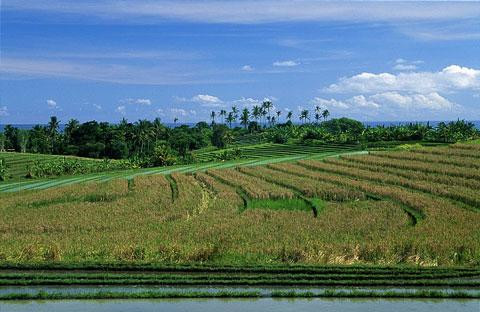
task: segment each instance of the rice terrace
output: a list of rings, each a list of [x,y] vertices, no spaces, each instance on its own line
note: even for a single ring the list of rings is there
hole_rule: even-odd
[[[92,1],[49,0],[45,2],[5,0],[1,3],[0,196],[0,311],[281,311],[480,311],[480,72],[478,36],[479,2],[425,1],[235,1]]]

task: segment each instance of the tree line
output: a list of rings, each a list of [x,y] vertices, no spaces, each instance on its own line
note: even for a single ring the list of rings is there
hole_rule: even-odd
[[[9,151],[78,156],[96,158],[127,159],[142,167],[167,165],[183,162],[195,162],[193,151],[205,148],[224,148],[249,136],[255,138],[256,142],[266,142],[283,143],[294,142],[307,144],[328,143],[337,143],[362,144],[374,142],[415,141],[452,142],[471,139],[480,137],[479,132],[472,123],[460,120],[447,123],[440,123],[435,127],[428,124],[413,123],[405,125],[366,127],[360,122],[349,118],[329,119],[329,110],[315,107],[313,116],[308,110],[302,110],[298,116],[301,124],[292,123],[293,114],[290,110],[286,115],[285,122],[280,122],[281,111],[274,111],[272,102],[266,100],[262,105],[254,106],[250,111],[247,107],[240,111],[234,105],[229,112],[222,110],[210,113],[211,122],[199,122],[193,126],[181,125],[168,128],[158,117],[152,121],[142,119],[132,123],[123,118],[118,124],[93,121],[82,123],[75,119],[68,121],[60,132],[60,122],[55,116],[45,125],[37,125],[28,130],[20,129],[8,124],[0,135],[0,151]],[[235,125],[240,121],[241,127]]]

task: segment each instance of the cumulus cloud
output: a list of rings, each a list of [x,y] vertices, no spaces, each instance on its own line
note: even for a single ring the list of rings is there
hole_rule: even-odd
[[[446,92],[469,89],[474,90],[480,89],[480,70],[456,65],[451,65],[437,72],[404,72],[396,74],[386,73],[382,73],[378,74],[365,72],[354,76],[341,78],[339,82],[328,86],[324,91],[335,93],[352,93],[356,92],[361,93],[375,93],[395,91],[400,92],[430,93],[435,92]]]
[[[366,96],[364,95],[356,95],[345,100],[329,99],[324,99],[316,96],[311,102],[313,104],[328,108],[334,110],[341,110],[346,111],[354,109],[365,109],[376,110],[381,109],[400,112],[405,109],[412,110],[449,110],[455,107],[456,105],[435,92],[424,94],[414,93],[416,94],[403,94],[396,92],[385,92]]]
[[[198,94],[190,99],[190,101],[203,104],[202,105],[202,106],[207,107],[217,107],[224,106],[223,101],[219,98],[218,97],[206,94]]]
[[[273,66],[280,67],[293,67],[298,65],[301,63],[291,60],[286,60],[284,61],[277,61],[273,63]]]
[[[58,109],[59,107],[59,106],[56,101],[52,100],[53,99],[48,99],[46,102],[46,103],[50,110],[51,109]]]
[[[0,116],[3,117],[9,116],[9,114],[7,106],[1,106],[0,109]]]
[[[454,104],[447,99],[435,92],[430,93],[426,94],[401,94],[397,92],[386,92],[384,93],[376,94],[371,96],[370,98],[381,103],[387,104],[392,104],[402,108],[406,108],[440,110],[446,110],[454,108]]]
[[[338,101],[338,100],[332,98],[330,99],[324,99],[319,97],[315,97],[311,102],[312,104],[320,106],[329,108],[348,109],[349,107],[349,105],[342,101]]]
[[[144,105],[148,106],[152,104],[151,100],[150,99],[142,98],[136,98],[138,99],[132,98],[128,98],[123,100],[120,102],[127,104],[131,104]]]
[[[243,71],[245,71],[249,72],[254,70],[254,68],[250,65],[245,65],[241,67],[242,72]]]
[[[124,116],[126,115],[126,107],[125,105],[121,105],[116,108],[116,112],[119,113]]]

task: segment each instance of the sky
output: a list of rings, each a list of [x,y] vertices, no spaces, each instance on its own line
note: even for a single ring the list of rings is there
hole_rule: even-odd
[[[330,111],[332,117],[349,117],[364,121],[380,121],[480,119],[480,1],[459,2],[331,1],[238,0],[222,1],[104,0],[68,1],[2,0],[1,8],[0,124],[44,123],[54,114],[64,123],[73,117],[81,121],[95,120],[117,122],[123,118],[133,121],[159,117],[166,123],[177,117],[181,123],[208,120],[211,111],[228,110],[233,104],[240,109],[252,107],[270,99],[283,118],[290,109],[296,117],[301,109],[312,110],[317,106]]]

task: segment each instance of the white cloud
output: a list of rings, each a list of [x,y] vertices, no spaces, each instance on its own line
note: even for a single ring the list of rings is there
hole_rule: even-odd
[[[2,57],[2,65],[0,69],[1,76],[13,75],[16,79],[20,78],[41,77],[53,77],[68,78],[116,83],[122,84],[165,85],[177,85],[205,83],[211,84],[216,83],[220,84],[239,82],[235,80],[221,79],[216,79],[211,73],[199,70],[191,71],[184,70],[178,71],[178,64],[173,64],[169,62],[164,63],[160,62],[153,66],[149,66],[137,64],[86,62],[75,60],[68,60],[48,59],[42,58],[38,59],[32,58],[12,58]]]
[[[348,100],[348,102],[352,104],[352,106],[356,107],[365,108],[371,108],[376,109],[380,108],[381,105],[371,100],[371,98],[367,99],[364,95],[357,95]]]
[[[458,106],[437,93],[434,92],[426,94],[403,94],[396,92],[385,92],[368,96],[362,95],[357,95],[342,101],[343,100],[331,99],[327,100],[316,96],[311,102],[313,104],[328,108],[334,110],[341,110],[346,111],[354,109],[369,109],[374,110],[383,109],[397,111],[400,115],[404,109],[427,111],[434,110],[450,110]]]
[[[219,98],[218,97],[206,94],[198,94],[190,99],[190,101],[194,102],[199,103],[204,107],[220,107],[224,106],[223,101]]]
[[[102,110],[102,106],[97,104],[92,104],[93,107],[98,111]]]
[[[396,65],[392,68],[395,70],[400,71],[413,71],[417,69],[418,68],[417,65],[423,63],[423,61],[418,61],[420,60],[414,61],[408,61],[404,59],[400,58],[399,58],[395,61]]]
[[[150,99],[142,98],[138,98],[136,99],[132,98],[129,98],[119,101],[126,104],[131,104],[144,105],[148,106],[152,104],[151,100]]]
[[[277,61],[273,63],[273,66],[282,67],[293,67],[298,65],[301,63],[291,60],[287,60],[285,61]]]
[[[170,111],[172,114],[182,116],[187,116],[188,114],[186,110],[185,109],[175,108],[171,108]]]
[[[45,0],[41,1],[28,0],[18,1],[12,1],[6,0],[1,10],[10,11],[37,11],[49,13],[63,14],[58,21],[84,21],[74,15],[86,16],[98,21],[122,20],[124,22],[147,23],[149,24],[172,19],[197,22],[216,23],[242,23],[246,24],[294,21],[329,21],[334,20],[349,21],[415,21],[477,18],[480,17],[480,4],[476,1],[467,2],[427,1],[422,2],[412,1],[338,1],[340,2],[306,0],[302,1],[272,0],[192,1],[183,1],[161,0],[156,1],[138,0],[110,1],[106,0],[92,1]]]
[[[386,105],[391,104],[395,105],[401,108],[406,108],[440,110],[447,110],[453,108],[454,104],[447,99],[435,92],[430,93],[426,94],[401,94],[397,92],[386,92],[384,93],[376,94],[371,96],[370,98],[381,103],[385,103]]]
[[[417,69],[417,66],[413,64],[396,64],[393,68],[394,70],[401,71],[412,71]]]
[[[339,82],[331,85],[324,90],[335,93],[347,93],[352,92],[365,93],[378,93],[391,91],[424,93],[439,92],[446,92],[471,89],[472,90],[480,89],[480,70],[456,65],[451,65],[437,72],[409,72],[396,74],[386,73],[375,74],[366,72],[350,77],[341,78]]]
[[[59,106],[56,101],[52,100],[53,99],[48,99],[46,102],[48,106],[48,108],[53,110],[54,109],[58,109],[59,107]]]
[[[1,106],[0,109],[0,116],[3,117],[9,116],[9,114],[7,106]]]
[[[241,67],[242,72],[243,71],[245,71],[249,72],[254,70],[254,68],[250,65],[245,65]]]
[[[125,105],[121,105],[116,108],[116,112],[119,113],[124,116],[126,115],[126,107]]]
[[[315,97],[311,102],[312,104],[320,106],[329,108],[348,109],[349,107],[349,105],[344,102],[336,100],[337,99],[329,99],[329,100],[318,97]]]

